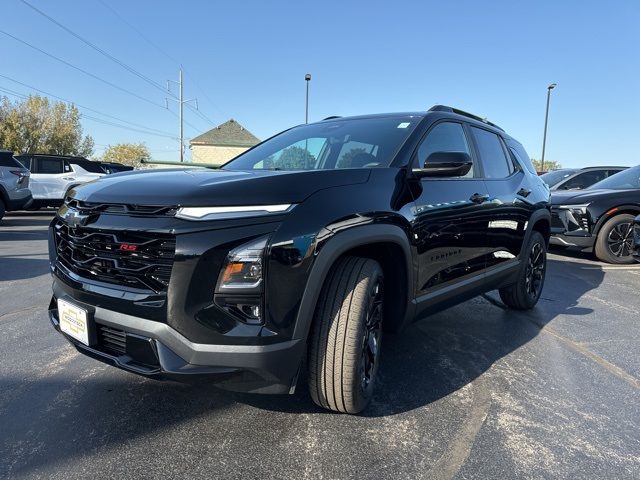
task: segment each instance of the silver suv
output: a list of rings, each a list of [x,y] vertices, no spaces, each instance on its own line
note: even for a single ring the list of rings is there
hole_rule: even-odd
[[[28,207],[32,200],[32,194],[29,187],[30,172],[20,163],[13,157],[13,152],[5,150],[0,150],[0,221],[6,211],[20,210]]]
[[[31,172],[31,187],[33,199],[30,209],[36,209],[44,207],[58,207],[62,205],[64,198],[69,190],[79,185],[99,178],[106,175],[99,162],[95,162],[81,157],[41,154],[23,154],[15,157]]]

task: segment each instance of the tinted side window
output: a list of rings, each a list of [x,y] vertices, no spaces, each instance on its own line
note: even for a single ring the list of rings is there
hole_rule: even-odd
[[[11,152],[0,152],[0,167],[20,168],[24,168],[22,164],[21,164],[12,156]]]
[[[482,164],[484,169],[485,178],[504,178],[509,176],[513,171],[513,165],[510,160],[506,156],[502,143],[498,135],[480,128],[471,127],[475,139],[477,144]]]
[[[558,188],[562,190],[579,189],[583,189],[588,187],[604,179],[607,175],[605,170],[597,170],[595,171],[590,171],[579,174],[572,178],[568,180],[563,184]]]
[[[37,158],[37,173],[46,174],[56,174],[63,173],[63,166],[64,162],[60,159],[50,158]]]
[[[469,147],[462,124],[451,122],[442,122],[433,127],[429,132],[418,148],[418,158],[419,166],[423,166],[427,161],[430,154],[437,152],[463,152],[471,155]],[[464,177],[473,177],[473,166],[466,176]]]

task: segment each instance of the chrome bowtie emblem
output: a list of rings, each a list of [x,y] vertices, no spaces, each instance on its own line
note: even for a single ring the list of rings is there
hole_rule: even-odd
[[[61,218],[70,226],[83,226],[87,224],[91,215],[86,215],[82,214],[77,210],[65,205],[60,210],[58,213]]]

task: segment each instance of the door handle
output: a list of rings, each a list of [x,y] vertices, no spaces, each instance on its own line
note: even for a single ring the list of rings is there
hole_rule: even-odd
[[[68,181],[73,181],[76,179],[73,177],[63,177],[63,180]]]
[[[478,193],[474,193],[470,198],[469,200],[474,203],[480,204],[488,200],[490,196],[486,195],[483,195]]]
[[[517,195],[521,196],[526,198],[531,192],[532,191],[524,188],[521,188],[517,193]]]

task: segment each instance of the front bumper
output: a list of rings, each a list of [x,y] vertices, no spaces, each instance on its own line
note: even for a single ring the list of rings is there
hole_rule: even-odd
[[[569,235],[561,233],[552,233],[549,243],[552,245],[580,249],[584,251],[590,251],[594,248],[595,239],[592,235],[584,236]]]
[[[194,343],[166,324],[92,306],[63,295],[61,297],[89,311],[89,330],[94,332],[106,326],[125,335],[125,350],[117,353],[101,344],[96,334],[92,334],[91,345],[87,346],[61,332],[81,353],[130,372],[162,379],[166,378],[181,379],[206,376],[211,381],[228,390],[257,393],[291,393],[295,386],[299,365],[305,346],[304,341],[294,340],[268,345],[219,345]],[[49,318],[54,327],[60,332],[57,305],[57,298],[54,294],[49,307]]]
[[[588,251],[593,249],[595,238],[591,233],[590,228],[591,223],[590,216],[586,210],[582,211],[577,211],[570,208],[561,208],[553,206],[551,210],[551,231],[550,244],[565,247],[575,248]],[[581,208],[577,205],[576,209]]]

